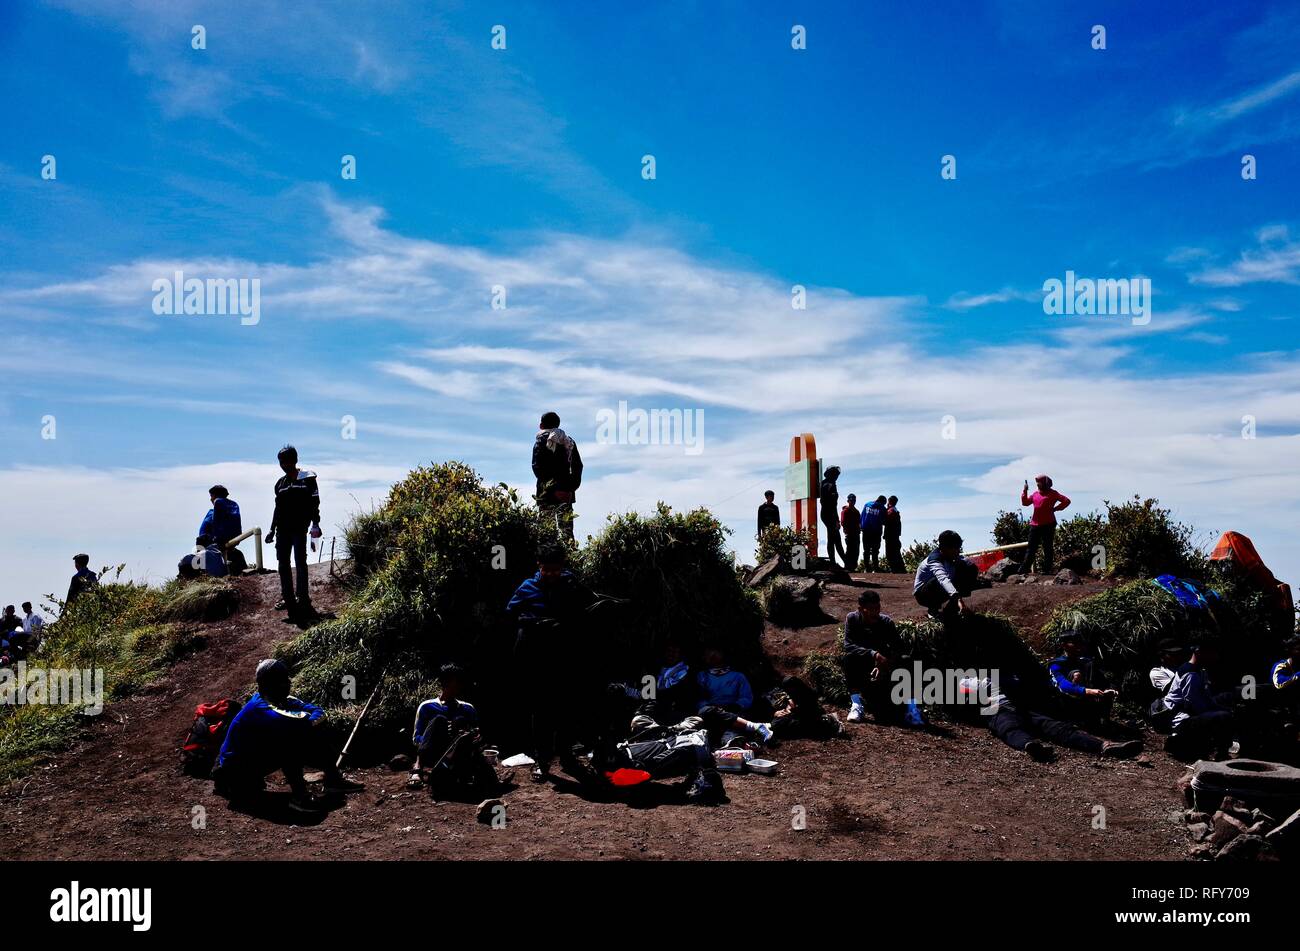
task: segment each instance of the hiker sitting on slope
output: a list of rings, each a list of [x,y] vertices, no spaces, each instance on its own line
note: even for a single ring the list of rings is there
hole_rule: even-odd
[[[890,669],[902,659],[903,641],[891,616],[881,613],[880,595],[874,590],[868,589],[861,592],[858,598],[858,610],[848,613],[844,625],[843,649],[840,660],[850,692],[850,710],[847,718],[849,722],[861,722],[868,708],[878,722],[900,723],[907,711],[907,706],[891,702]]]
[[[698,711],[710,706],[721,708],[738,715],[747,715],[754,702],[753,692],[749,680],[743,673],[733,670],[726,662],[725,653],[719,646],[706,647],[703,656],[706,668],[697,675],[697,683],[699,690]]]
[[[288,669],[282,661],[268,659],[259,663],[256,672],[257,691],[241,709],[230,725],[213,769],[214,792],[236,804],[260,795],[265,789],[265,777],[278,770],[282,772],[291,790],[289,808],[299,812],[319,812],[319,804],[309,791],[303,773],[304,767],[316,767],[325,770],[325,793],[340,793],[360,790],[365,787],[346,779],[337,766],[337,747],[330,741],[321,708],[290,695],[291,681]]]
[[[1075,724],[1057,719],[1013,701],[1005,692],[994,692],[989,680],[969,677],[960,681],[960,689],[972,702],[960,705],[957,709],[978,710],[989,729],[1009,746],[1028,755],[1037,762],[1049,762],[1053,757],[1053,751],[1045,740],[1068,748],[1109,758],[1130,758],[1141,753],[1142,743],[1139,739],[1121,742],[1104,740],[1081,729]],[[1012,676],[1000,687],[1015,694],[1017,683]],[[976,698],[983,707],[975,706]]]
[[[424,702],[418,707],[412,737],[418,753],[407,787],[414,790],[427,782],[436,795],[463,789],[482,795],[494,795],[497,785],[495,769],[484,759],[477,712],[471,704],[459,699],[468,678],[464,669],[456,664],[442,665],[439,676],[440,696]]]
[[[1190,659],[1178,670],[1163,699],[1165,705],[1172,715],[1172,732],[1166,741],[1166,751],[1176,758],[1187,761],[1208,757],[1225,757],[1235,737],[1238,726],[1231,704],[1231,694],[1216,693],[1211,683],[1209,669],[1217,660],[1217,650],[1214,645],[1203,642],[1193,646]]]
[[[978,578],[978,570],[973,563],[961,555],[963,540],[956,531],[944,530],[938,537],[938,546],[918,567],[914,581],[914,597],[919,604],[927,608],[931,617],[937,620],[950,621],[965,611],[964,598],[969,596]]]
[[[1092,658],[1083,653],[1084,641],[1076,631],[1067,631],[1057,639],[1062,653],[1049,663],[1049,672],[1065,709],[1071,718],[1090,723],[1097,723],[1108,719],[1115,700],[1118,696],[1117,690],[1093,685],[1099,681],[1100,674]]]
[[[228,542],[242,534],[242,520],[238,504],[230,498],[228,490],[221,484],[210,487],[209,495],[211,506],[201,523],[198,534],[202,536],[211,536],[218,547],[224,552]],[[231,549],[228,554],[232,574],[242,574],[248,563],[237,547]]]

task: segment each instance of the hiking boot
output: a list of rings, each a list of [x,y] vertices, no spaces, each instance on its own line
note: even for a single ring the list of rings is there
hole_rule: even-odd
[[[865,713],[863,705],[860,701],[852,701],[849,712],[847,716],[847,722],[854,723],[858,723],[863,721]]]
[[[727,799],[720,778],[715,772],[711,777],[706,773],[701,772],[686,794],[686,799],[690,804],[713,806],[723,802]]]
[[[1104,741],[1099,755],[1106,758],[1127,759],[1138,755],[1144,749],[1141,740],[1132,740],[1128,741]]]
[[[302,814],[317,814],[322,811],[319,802],[309,792],[291,794],[286,807],[291,811]]]
[[[362,791],[366,788],[363,784],[350,780],[344,775],[340,773],[334,776],[327,777],[324,781],[323,786],[324,791],[328,793],[349,793]]]
[[[550,776],[550,764],[538,762],[534,764],[530,770],[530,780],[535,783],[540,783],[546,781]]]
[[[1052,754],[1051,747],[1039,740],[1035,739],[1028,742],[1023,751],[1030,756],[1034,761],[1042,763],[1049,762],[1052,758]]]

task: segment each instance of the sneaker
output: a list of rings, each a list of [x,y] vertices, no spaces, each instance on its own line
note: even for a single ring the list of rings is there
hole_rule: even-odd
[[[333,777],[327,777],[323,784],[323,789],[328,793],[349,793],[362,791],[366,788],[363,784],[350,780],[345,776],[340,774]]]
[[[686,798],[689,804],[712,806],[724,802],[726,798],[720,779],[707,777],[702,773],[692,785],[686,794]]]
[[[541,783],[550,777],[549,764],[535,763],[530,770],[530,780],[535,783]]]
[[[1050,747],[1046,744],[1036,739],[1029,741],[1025,747],[1024,752],[1037,762],[1047,762],[1051,760],[1052,754]]]
[[[861,702],[855,702],[850,705],[850,710],[847,716],[847,721],[851,723],[860,723],[864,718],[864,708]]]
[[[774,734],[771,723],[760,723],[753,723],[753,732],[766,744],[771,743]]]
[[[284,610],[288,607],[286,602],[283,598],[278,600],[274,606],[274,610]]]
[[[1143,745],[1139,739],[1129,741],[1105,741],[1099,754],[1106,758],[1127,759],[1138,755],[1142,751]]]

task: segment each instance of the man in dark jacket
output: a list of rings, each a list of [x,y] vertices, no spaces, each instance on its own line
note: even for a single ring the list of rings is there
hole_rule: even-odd
[[[581,484],[583,465],[577,445],[560,427],[560,417],[555,412],[547,412],[541,418],[532,453],[532,470],[537,480],[537,500],[539,511],[546,521],[554,520],[562,536],[574,542],[573,509],[577,490]]]
[[[904,573],[905,569],[901,551],[901,538],[902,530],[901,515],[897,507],[898,496],[890,496],[885,509],[883,533],[886,560],[888,569],[891,573]]]
[[[246,560],[237,548],[226,551],[226,544],[243,533],[240,509],[237,503],[229,497],[229,491],[222,485],[217,484],[209,488],[211,507],[203,519],[198,532],[199,536],[211,536],[218,548],[222,550],[224,557],[229,559],[231,574],[240,574],[247,566]]]
[[[903,719],[907,708],[892,702],[890,672],[903,658],[903,641],[895,623],[890,616],[882,613],[879,592],[868,588],[858,595],[858,610],[849,613],[845,618],[843,645],[840,661],[850,693],[849,722],[861,722],[868,709],[878,722],[896,723]]]
[[[74,556],[74,565],[77,570],[71,580],[68,592],[64,604],[71,604],[76,598],[97,586],[97,574],[88,568],[89,555],[83,553]]]
[[[768,526],[780,526],[780,508],[774,503],[775,494],[771,489],[764,492],[765,502],[758,507],[757,518],[757,535],[761,536]]]
[[[847,497],[847,504],[841,508],[840,523],[843,529],[846,553],[847,565],[850,571],[856,571],[859,563],[860,527],[861,514],[856,506],[856,495],[850,493]]]
[[[841,470],[836,466],[831,466],[826,469],[820,487],[820,519],[826,534],[827,557],[834,566],[836,553],[842,562],[848,567],[846,554],[840,538],[838,492],[837,481]]]
[[[282,600],[277,607],[287,609],[291,621],[310,620],[316,616],[310,600],[307,561],[307,538],[309,527],[312,538],[321,538],[319,496],[316,473],[298,468],[298,454],[294,446],[284,446],[277,455],[278,461],[284,474],[274,486],[275,506],[267,541],[276,545]],[[290,561],[291,557],[297,569],[295,593],[293,566]]]
[[[587,612],[596,599],[566,567],[565,549],[558,545],[545,547],[538,555],[538,573],[521,583],[505,608],[517,625],[513,658],[515,697],[522,706],[529,754],[536,762],[530,774],[533,782],[542,782],[550,775],[550,765],[558,744],[561,764],[571,774],[580,769],[571,749],[586,718],[597,713],[590,670],[594,662],[585,644]],[[557,691],[565,695],[562,702],[557,696]]]

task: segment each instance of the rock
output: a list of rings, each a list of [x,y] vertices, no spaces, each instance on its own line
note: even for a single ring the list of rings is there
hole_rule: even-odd
[[[1194,791],[1191,784],[1194,773],[1190,770],[1178,779],[1177,785],[1184,798],[1185,802],[1189,807],[1194,806]]]
[[[1248,829],[1245,823],[1232,814],[1219,811],[1214,814],[1213,821],[1213,832],[1209,841],[1217,848],[1221,848],[1237,837],[1247,833]]]
[[[1188,824],[1201,823],[1211,824],[1213,816],[1209,813],[1192,809],[1187,809],[1183,815],[1185,820]]]
[[[1210,860],[1214,858],[1216,854],[1214,847],[1207,842],[1203,842],[1194,846],[1190,851],[1190,855],[1193,859],[1206,860]]]
[[[1250,817],[1255,824],[1261,823],[1266,824],[1269,830],[1277,826],[1277,820],[1272,816],[1260,809],[1256,808],[1251,810]]]
[[[1069,568],[1064,568],[1056,574],[1053,583],[1057,585],[1081,585],[1082,581],[1077,572]]]
[[[1274,849],[1280,853],[1286,855],[1300,851],[1300,809],[1290,816],[1290,817],[1267,833],[1265,838]]]
[[[775,556],[755,569],[745,582],[748,587],[753,588],[761,587],[770,577],[782,573],[783,568],[779,557]]]
[[[1213,827],[1207,823],[1202,822],[1200,823],[1191,823],[1186,827],[1188,832],[1195,842],[1200,842],[1208,838],[1211,833]]]
[[[490,825],[497,816],[504,814],[504,805],[499,798],[491,798],[483,801],[477,806],[476,817],[478,822]]]
[[[411,757],[406,754],[397,754],[390,759],[388,765],[391,771],[395,772],[399,772],[407,770],[411,767]]]
[[[1224,796],[1219,805],[1218,810],[1232,815],[1248,825],[1254,821],[1253,810],[1240,799],[1232,796]]]
[[[1011,575],[1017,572],[1019,567],[1017,563],[1010,558],[1003,558],[990,567],[983,573],[985,577],[992,581],[1004,582],[1008,580]]]
[[[1265,838],[1255,835],[1246,834],[1236,837],[1219,851],[1215,860],[1221,862],[1230,862],[1276,861],[1278,856]]]
[[[1014,574],[1007,577],[1006,582],[1012,584],[1022,584],[1026,581],[1026,576],[1018,574]]]
[[[827,565],[817,568],[809,573],[811,577],[825,583],[832,583],[844,585],[851,585],[853,580],[849,572],[845,569],[837,565]]]

